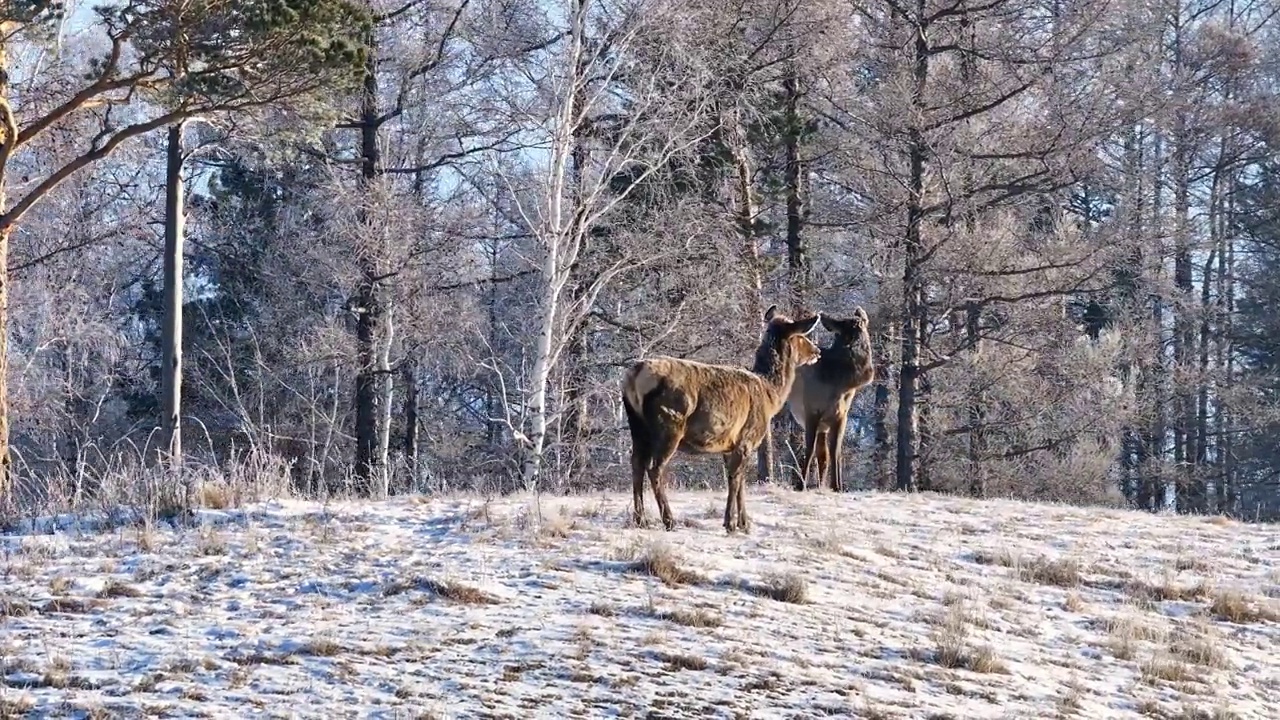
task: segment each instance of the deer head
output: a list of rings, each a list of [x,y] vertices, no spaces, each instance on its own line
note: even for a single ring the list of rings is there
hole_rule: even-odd
[[[764,317],[766,324],[766,334],[771,336],[772,343],[778,350],[780,354],[789,354],[797,367],[817,362],[820,356],[820,349],[808,336],[823,318],[818,314],[796,321],[779,312],[775,304],[769,308]]]
[[[829,331],[836,335],[840,344],[849,345],[858,341],[868,332],[868,315],[862,307],[856,307],[851,317],[844,319],[835,318],[830,316],[821,316],[821,323]]]

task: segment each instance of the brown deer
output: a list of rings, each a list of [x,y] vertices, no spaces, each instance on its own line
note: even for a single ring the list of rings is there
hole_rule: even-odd
[[[782,410],[799,366],[816,362],[821,352],[807,336],[818,325],[819,315],[792,322],[772,305],[764,316],[766,326],[751,369],[659,356],[637,362],[627,371],[623,384],[623,402],[633,443],[632,458],[634,507],[633,522],[638,526],[645,525],[644,478],[647,471],[666,531],[673,530],[675,522],[666,495],[664,469],[678,450],[691,454],[723,454],[729,482],[724,523],[727,532],[750,531],[744,500],[745,461],[761,444],[772,418]]]
[[[856,307],[851,318],[841,320],[828,316],[821,317],[822,325],[835,335],[830,347],[822,348],[820,359],[815,363],[798,370],[787,401],[792,416],[805,429],[804,452],[800,475],[794,482],[795,490],[802,491],[806,489],[811,468],[816,458],[819,487],[826,476],[828,464],[831,469],[831,489],[838,492],[843,489],[841,453],[848,412],[857,391],[871,382],[875,373],[868,327],[868,315],[862,307]]]

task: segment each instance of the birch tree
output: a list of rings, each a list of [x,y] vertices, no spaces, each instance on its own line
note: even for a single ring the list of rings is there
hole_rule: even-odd
[[[666,0],[573,0],[556,6],[563,26],[562,39],[541,56],[547,64],[526,70],[530,91],[543,109],[537,126],[529,128],[530,152],[543,159],[528,182],[504,171],[504,182],[512,189],[517,213],[535,238],[537,290],[531,325],[533,338],[528,367],[519,380],[515,435],[522,448],[521,478],[527,488],[537,489],[544,466],[549,430],[559,411],[550,392],[552,376],[565,349],[565,331],[591,312],[601,291],[620,275],[680,252],[691,238],[658,237],[647,247],[628,247],[602,264],[596,275],[572,300],[568,292],[575,268],[592,249],[593,235],[631,194],[707,135],[706,75],[688,47],[662,44],[674,36],[664,25],[679,9]],[[517,108],[526,101],[523,95],[508,99]]]

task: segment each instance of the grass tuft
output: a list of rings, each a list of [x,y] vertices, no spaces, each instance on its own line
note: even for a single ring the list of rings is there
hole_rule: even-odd
[[[798,573],[790,571],[770,575],[766,577],[763,583],[749,583],[745,586],[751,593],[783,602],[795,604],[805,604],[809,603],[808,592],[808,582]]]
[[[706,579],[699,574],[682,567],[678,558],[670,546],[662,541],[655,541],[647,546],[636,560],[631,563],[627,570],[633,573],[651,576],[670,586],[706,584]]]
[[[440,597],[455,603],[474,605],[493,605],[502,604],[499,599],[475,587],[449,580],[439,581],[431,579],[423,579],[419,584],[422,588],[430,591]]]
[[[656,655],[658,659],[668,664],[669,670],[691,670],[700,671],[709,668],[709,663],[704,657],[686,653],[678,653],[658,652]]]
[[[109,578],[104,584],[101,590],[97,593],[97,597],[101,599],[126,598],[134,598],[141,597],[143,593],[136,586],[130,585],[116,578]]]
[[[723,625],[723,617],[717,613],[704,608],[689,609],[679,608],[671,611],[661,611],[654,614],[656,618],[672,622],[689,627],[706,628],[715,628]]]
[[[1081,567],[1076,560],[1069,558],[1054,559],[1038,557],[1019,565],[1019,575],[1024,581],[1053,586],[1068,588],[1078,587],[1082,581]]]
[[[1237,624],[1250,624],[1264,622],[1280,622],[1280,609],[1273,608],[1263,599],[1252,599],[1237,590],[1226,589],[1213,593],[1208,610],[1217,619]]]

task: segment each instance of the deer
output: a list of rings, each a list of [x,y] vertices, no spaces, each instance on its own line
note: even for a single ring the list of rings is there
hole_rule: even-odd
[[[666,356],[655,356],[635,362],[625,374],[621,394],[632,441],[633,525],[645,527],[644,478],[647,472],[665,530],[674,530],[675,522],[666,494],[665,469],[675,454],[722,454],[729,482],[724,521],[726,531],[748,533],[750,522],[744,506],[745,463],[766,437],[771,420],[782,411],[799,367],[817,362],[821,350],[807,337],[821,320],[818,314],[795,321],[779,312],[775,304],[764,315],[765,326],[752,368],[711,364]]]
[[[830,466],[830,488],[839,493],[843,488],[841,452],[849,409],[857,392],[873,380],[875,372],[868,326],[868,315],[862,307],[855,307],[852,316],[846,320],[822,315],[821,324],[835,336],[830,347],[824,347],[817,362],[799,369],[786,402],[792,416],[804,429],[804,452],[800,474],[792,484],[797,492],[806,490],[810,471],[816,460],[818,486],[821,487]]]

